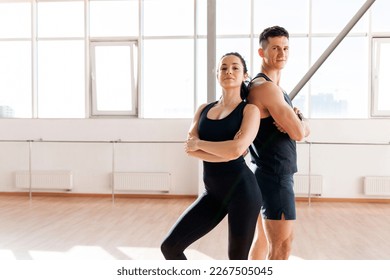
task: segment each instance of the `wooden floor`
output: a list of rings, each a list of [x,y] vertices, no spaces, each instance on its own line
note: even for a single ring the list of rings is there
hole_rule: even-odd
[[[159,246],[165,235],[181,213],[194,200],[189,198],[168,199],[164,198],[116,198],[114,204],[110,198],[82,197],[59,197],[35,196],[31,199],[23,196],[0,196],[0,260],[21,260],[84,259],[93,260],[97,259],[114,260],[163,260]],[[297,219],[295,227],[295,236],[291,259],[326,260],[390,260],[390,203],[314,202],[309,206],[307,202],[297,202]],[[227,259],[227,226],[226,219],[209,234],[192,245],[186,252],[189,259]]]

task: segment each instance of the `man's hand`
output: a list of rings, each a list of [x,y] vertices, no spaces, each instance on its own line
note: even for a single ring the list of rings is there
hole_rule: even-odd
[[[294,111],[300,120],[303,121],[304,117],[300,110],[298,108],[294,107]]]
[[[282,126],[275,122],[274,123],[274,124],[279,131],[283,133],[287,133],[286,130],[284,130]]]

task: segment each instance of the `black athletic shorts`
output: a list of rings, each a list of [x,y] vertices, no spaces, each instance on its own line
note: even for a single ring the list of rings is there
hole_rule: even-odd
[[[262,215],[264,219],[281,220],[283,213],[286,220],[295,220],[296,218],[295,197],[293,189],[294,183],[293,174],[281,175],[277,175],[264,173],[259,171],[257,167],[251,167],[254,172],[259,186],[261,191],[263,201],[261,211]]]

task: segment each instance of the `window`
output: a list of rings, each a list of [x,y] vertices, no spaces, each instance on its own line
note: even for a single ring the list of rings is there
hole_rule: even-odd
[[[32,115],[32,75],[31,71],[32,67],[31,50],[31,4],[24,2],[11,3],[11,2],[0,3],[0,97],[0,118],[30,118]]]
[[[151,36],[166,37],[171,36],[194,36],[194,0],[144,0],[144,36]]]
[[[46,40],[38,42],[38,73],[37,112],[38,118],[85,118],[85,85],[84,62],[84,42],[81,40]]]
[[[390,32],[390,19],[388,11],[390,10],[390,1],[375,1],[375,2],[372,6],[371,11],[372,31],[376,33],[381,32]]]
[[[63,1],[47,2],[39,1],[37,8],[37,16],[38,36],[41,38],[51,38],[76,37],[83,38],[84,34],[84,5],[82,1]]]
[[[217,35],[245,35],[250,34],[251,19],[250,15],[251,13],[250,0],[240,0],[240,4],[238,6],[236,0],[216,0],[216,31]],[[248,15],[246,16],[238,16],[240,15]],[[219,60],[219,57],[216,59]]]
[[[253,10],[255,11],[253,20],[254,24],[254,32],[257,39],[260,33],[265,27],[277,25],[285,27],[290,33],[308,33],[309,29],[309,0],[296,0],[292,1],[280,0],[254,0],[254,5]]]
[[[29,42],[17,41],[0,41],[0,117],[7,118],[15,117],[18,118],[30,118],[32,115],[32,85],[31,80],[31,45]]]
[[[366,54],[368,53],[367,42],[368,39],[364,37],[346,37],[313,76],[310,81],[311,93],[310,91],[311,107],[310,116],[314,118],[368,118],[368,59]],[[324,46],[328,46],[332,42],[334,38],[314,38],[312,43],[314,62],[322,54]]]
[[[137,86],[138,74],[137,76],[138,59],[137,42],[91,42],[91,73],[92,95],[92,116],[107,115],[121,115],[125,116],[136,115],[137,101]]]
[[[0,3],[0,38],[31,38],[31,4],[26,2],[19,2],[13,3],[10,2]]]
[[[82,118],[110,116],[129,116],[143,118],[191,118],[197,106],[207,101],[207,78],[217,73],[207,73],[207,16],[208,0],[22,0],[16,1],[0,0],[0,117],[33,118]],[[259,70],[261,61],[257,53],[259,33],[268,26],[281,25],[290,32],[290,58],[281,78],[281,87],[290,93],[333,40],[367,0],[344,1],[332,0],[244,0],[239,2],[234,0],[216,0],[216,62],[226,52],[235,51],[240,52],[246,60],[250,75],[254,76]],[[388,85],[387,81],[389,53],[390,18],[386,12],[390,7],[390,1],[376,1],[308,82],[292,102],[311,118],[365,118],[389,115]],[[216,99],[221,95],[218,82]],[[340,65],[347,67],[347,72]]]
[[[195,55],[194,0],[145,0],[143,5],[144,19],[142,59],[142,83],[140,116],[146,118],[191,118],[194,112],[195,80]]]
[[[192,118],[194,109],[194,44],[192,39],[157,39],[155,40],[145,40],[144,45],[144,69],[143,112],[143,116],[147,118]]]
[[[325,1],[321,0],[311,0],[312,4],[312,33],[339,33],[352,18],[356,13],[363,5],[367,0],[342,1],[338,0],[329,0]],[[351,31],[352,33],[357,32],[368,32],[368,27],[367,25],[368,21],[368,13],[367,13],[359,20]]]
[[[37,52],[37,71],[36,114],[38,118],[85,118],[85,88],[84,21],[84,3],[81,1],[63,1],[47,2],[39,1],[37,7],[37,36],[38,42],[36,46]]]
[[[139,32],[139,15],[138,0],[117,0],[95,1],[91,0],[89,5],[90,21],[90,37],[109,37],[138,36]]]
[[[390,76],[390,38],[373,38],[373,41],[372,76],[373,107],[372,114],[374,116],[390,116],[390,81],[388,77]]]

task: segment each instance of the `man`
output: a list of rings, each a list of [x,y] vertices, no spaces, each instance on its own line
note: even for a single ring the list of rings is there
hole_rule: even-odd
[[[308,124],[298,109],[293,107],[290,98],[280,87],[281,72],[287,62],[289,51],[289,34],[283,27],[274,26],[265,29],[260,35],[259,41],[260,45],[258,52],[262,59],[261,72],[251,81],[248,102],[257,105],[261,114],[261,124],[256,138],[250,148],[254,172],[263,196],[263,205],[257,223],[257,233],[251,249],[250,259],[289,259],[293,237],[293,223],[296,218],[295,203],[295,198],[293,190],[293,175],[297,171],[296,148],[296,142],[309,135],[310,131]]]

